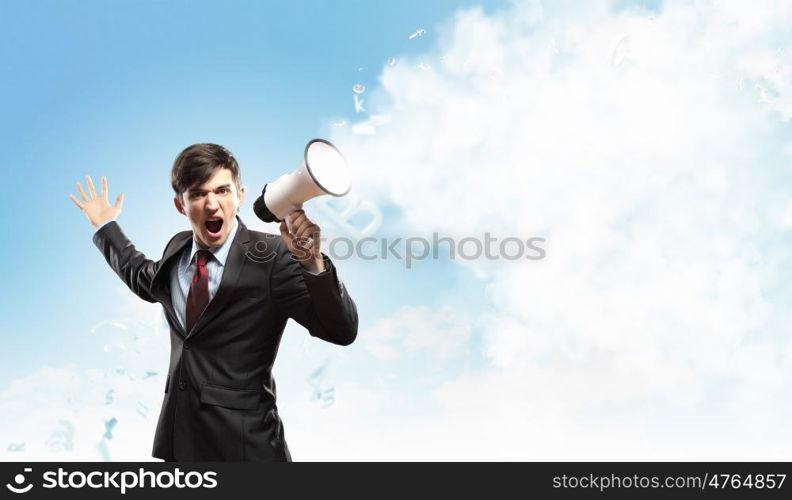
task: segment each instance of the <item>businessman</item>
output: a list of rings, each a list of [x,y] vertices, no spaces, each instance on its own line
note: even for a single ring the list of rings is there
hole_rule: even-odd
[[[245,196],[237,161],[227,149],[215,144],[194,144],[183,151],[174,162],[171,173],[175,208],[189,220],[192,230],[180,232],[169,241],[160,260],[154,262],[138,251],[122,230],[117,220],[123,206],[123,193],[110,205],[106,177],[101,177],[101,192],[97,195],[91,176],[86,176],[87,194],[79,181],[76,186],[81,197],[69,196],[97,230],[92,239],[116,274],[141,299],[162,304],[170,327],[171,353],[165,392],[154,439],[153,456],[168,461],[292,461],[276,405],[276,388],[271,371],[288,317],[294,319],[308,330],[311,335],[338,345],[351,345],[357,334],[358,319],[355,304],[338,278],[335,266],[320,250],[320,228],[301,210],[290,215],[291,231],[281,222],[280,236],[249,230],[237,214]]]

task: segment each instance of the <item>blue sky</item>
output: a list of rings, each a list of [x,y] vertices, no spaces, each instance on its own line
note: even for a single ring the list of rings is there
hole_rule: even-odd
[[[788,166],[792,156],[792,50],[788,33],[792,10],[780,3],[650,1],[553,2],[517,1],[288,2],[1,2],[0,7],[0,143],[7,193],[1,197],[4,361],[0,370],[0,442],[26,439],[30,458],[68,459],[46,442],[61,419],[75,424],[75,458],[94,460],[103,419],[118,418],[113,459],[146,459],[167,365],[167,337],[153,327],[158,311],[126,291],[91,241],[93,229],[68,198],[85,174],[108,176],[111,200],[121,190],[126,197],[119,223],[138,248],[155,260],[171,236],[189,225],[173,207],[168,171],[177,152],[195,142],[218,142],[235,152],[249,196],[240,214],[250,228],[275,232],[252,214],[251,204],[263,185],[295,167],[308,139],[324,136],[339,145],[354,167],[354,199],[374,204],[384,217],[375,237],[483,236],[546,237],[547,258],[540,261],[427,260],[408,270],[400,260],[345,260],[336,264],[360,311],[361,333],[353,346],[337,349],[309,338],[300,326],[288,326],[275,367],[279,401],[294,458],[322,460],[573,460],[788,459],[792,356],[788,243],[792,228],[792,196]],[[305,379],[325,362],[336,402],[328,408],[317,407]],[[329,236],[349,236],[317,200],[305,207]],[[362,83],[367,112],[355,113],[352,87]],[[423,37],[407,38],[418,27],[428,30]]]

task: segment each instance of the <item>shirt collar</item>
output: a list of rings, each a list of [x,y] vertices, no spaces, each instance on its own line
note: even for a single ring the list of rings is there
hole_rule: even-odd
[[[208,249],[212,254],[215,259],[219,262],[221,266],[224,266],[233,241],[239,228],[240,227],[236,216],[234,219],[234,224],[225,242],[220,247],[211,247]],[[198,251],[202,249],[197,243],[193,236],[192,243],[192,248],[189,256],[188,265],[193,263],[195,255]]]

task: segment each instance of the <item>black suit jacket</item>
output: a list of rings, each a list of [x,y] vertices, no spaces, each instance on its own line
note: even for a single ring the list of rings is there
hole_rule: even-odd
[[[191,332],[185,332],[177,318],[171,300],[169,273],[183,250],[192,244],[192,231],[180,232],[170,239],[159,262],[150,260],[135,248],[116,222],[110,222],[97,231],[92,239],[115,272],[134,293],[145,301],[162,303],[170,326],[171,354],[163,401],[154,440],[153,457],[181,461],[291,461],[276,403],[276,390],[271,371],[287,320],[291,317],[308,329],[311,335],[335,344],[348,345],[356,338],[358,322],[356,308],[330,260],[324,255],[326,271],[313,276],[292,257],[279,235],[249,230],[237,216],[239,227],[229,252],[219,288]]]

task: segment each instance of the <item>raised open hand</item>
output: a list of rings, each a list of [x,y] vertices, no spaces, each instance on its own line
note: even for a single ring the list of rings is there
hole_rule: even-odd
[[[116,217],[121,213],[124,196],[121,192],[117,197],[114,205],[109,205],[108,198],[107,180],[105,176],[101,177],[101,194],[97,196],[91,177],[86,175],[86,183],[89,190],[90,196],[86,195],[80,182],[75,183],[83,199],[82,203],[72,194],[69,195],[70,198],[85,215],[93,226],[97,227],[106,221]]]

